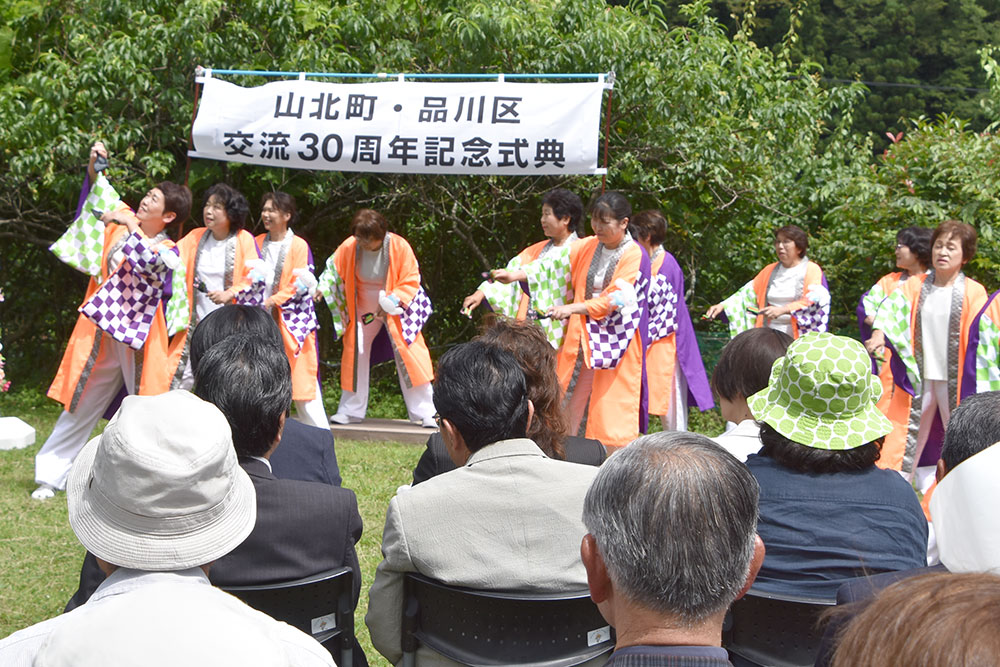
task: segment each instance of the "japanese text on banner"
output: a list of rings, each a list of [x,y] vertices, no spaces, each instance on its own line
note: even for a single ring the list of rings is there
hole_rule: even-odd
[[[207,76],[193,131],[192,157],[303,169],[393,173],[492,174],[603,174],[597,163],[603,83],[460,83],[388,82],[357,84],[338,84],[301,80],[278,81],[252,88],[245,88]]]

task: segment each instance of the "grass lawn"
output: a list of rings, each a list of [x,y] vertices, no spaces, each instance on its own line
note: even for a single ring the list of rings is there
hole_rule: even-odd
[[[53,501],[41,502],[32,500],[34,455],[51,430],[61,407],[38,392],[24,390],[0,395],[0,415],[19,417],[36,428],[36,444],[26,449],[0,452],[0,561],[6,564],[0,573],[0,637],[60,613],[77,586],[84,551],[68,525],[65,494],[59,493]],[[365,528],[358,550],[362,571],[362,596],[356,616],[356,633],[372,665],[388,665],[372,647],[363,620],[368,590],[381,557],[380,544],[386,508],[397,487],[411,481],[413,468],[422,452],[422,447],[398,443],[371,443],[337,440],[337,454],[344,486],[356,492]],[[722,423],[717,411],[701,414],[692,411],[690,429],[714,435],[722,431]],[[373,416],[398,416],[403,403],[397,389],[380,402],[369,412]],[[327,395],[327,406],[336,405],[335,397]],[[659,430],[658,420],[653,420],[653,430]],[[103,420],[94,432],[103,430]]]
[[[65,494],[59,493],[51,502],[32,501],[34,456],[58,417],[60,406],[36,392],[0,393],[0,415],[19,417],[36,428],[36,444],[26,449],[0,452],[0,561],[6,564],[0,572],[0,638],[17,630],[60,613],[77,586],[84,550],[69,527]],[[371,665],[389,665],[371,646],[363,619],[367,604],[367,592],[381,558],[380,545],[386,507],[398,486],[412,480],[412,471],[422,451],[422,447],[399,443],[371,443],[338,439],[337,453],[344,486],[356,492],[365,529],[357,548],[362,570],[362,596],[356,616],[356,632]],[[94,432],[98,434],[104,425],[103,420]]]

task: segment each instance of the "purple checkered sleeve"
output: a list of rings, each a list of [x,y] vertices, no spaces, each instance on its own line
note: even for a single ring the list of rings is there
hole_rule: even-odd
[[[121,248],[125,257],[115,272],[79,310],[100,329],[116,340],[136,350],[140,350],[145,342],[163,294],[163,286],[170,273],[168,269],[138,234],[131,234]]]
[[[642,314],[643,307],[646,300],[647,284],[645,277],[640,275],[635,283],[638,306],[628,309],[619,309],[600,320],[587,317],[587,330],[593,369],[611,369],[616,367],[624,355],[638,328]]]
[[[421,286],[407,307],[400,316],[400,320],[404,340],[408,346],[414,341],[433,311],[431,301]]]
[[[648,328],[650,340],[655,341],[665,337],[677,330],[677,304],[679,297],[672,284],[667,281],[666,277],[661,274],[657,274],[652,277],[649,293],[649,307],[650,315]]]
[[[296,340],[298,344],[296,351],[296,356],[301,352],[304,341],[311,332],[319,328],[312,297],[307,293],[297,294],[285,302],[281,307],[281,318],[286,327]]]

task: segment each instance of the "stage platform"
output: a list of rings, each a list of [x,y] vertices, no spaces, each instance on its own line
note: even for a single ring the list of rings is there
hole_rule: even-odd
[[[383,441],[400,442],[417,445],[424,445],[431,434],[437,431],[437,429],[424,428],[405,420],[391,419],[366,419],[360,423],[344,425],[336,424],[331,424],[331,430],[336,440],[345,439],[371,441]]]

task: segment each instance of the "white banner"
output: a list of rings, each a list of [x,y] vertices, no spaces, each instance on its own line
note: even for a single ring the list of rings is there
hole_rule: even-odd
[[[423,82],[399,81],[357,84],[340,84],[303,80],[283,80],[248,89],[208,76],[197,79],[205,85],[194,124],[191,156],[260,165],[319,170],[400,173],[542,175],[547,174],[604,174],[597,161],[600,132],[600,112],[604,82],[580,83]]]

